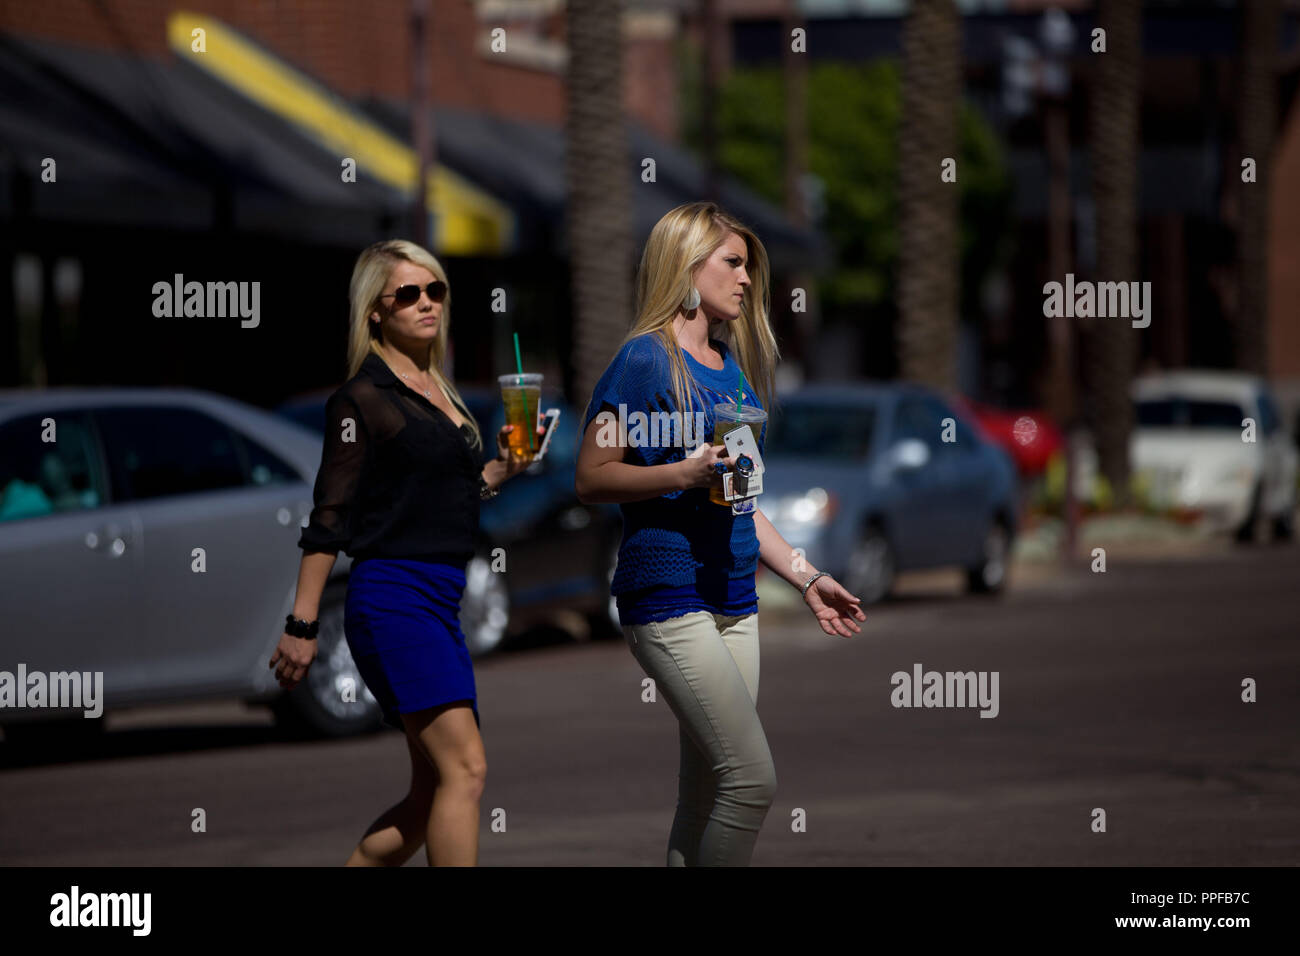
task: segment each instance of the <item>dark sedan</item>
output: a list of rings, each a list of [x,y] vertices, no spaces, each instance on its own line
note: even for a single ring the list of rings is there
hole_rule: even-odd
[[[940,395],[917,385],[814,385],[782,397],[766,440],[764,486],[758,505],[777,530],[815,566],[830,572],[867,604],[888,595],[897,571],[947,566],[964,568],[972,591],[996,592],[1002,588],[1017,522],[1016,470],[1005,452],[990,442]]]

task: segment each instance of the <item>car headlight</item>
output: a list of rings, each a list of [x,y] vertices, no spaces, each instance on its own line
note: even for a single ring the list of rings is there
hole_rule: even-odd
[[[771,505],[769,517],[778,522],[807,526],[820,526],[829,521],[837,507],[836,496],[820,487],[815,487],[800,495],[792,495],[780,497]]]

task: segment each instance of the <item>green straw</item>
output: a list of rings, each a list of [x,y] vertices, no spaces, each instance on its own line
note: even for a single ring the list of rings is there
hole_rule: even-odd
[[[516,358],[518,377],[519,375],[518,383],[521,388],[521,397],[524,403],[525,421],[529,419],[526,395],[526,391],[523,390],[522,375],[522,366],[518,336],[517,331],[513,335],[514,347]],[[529,430],[529,447],[530,451],[534,451],[534,435],[533,430]]]
[[[744,374],[742,369],[740,373],[737,394],[737,402],[738,410],[743,407],[742,401],[744,385]]]

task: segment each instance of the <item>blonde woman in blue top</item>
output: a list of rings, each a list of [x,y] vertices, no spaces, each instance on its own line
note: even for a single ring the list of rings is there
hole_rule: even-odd
[[[711,446],[715,404],[734,402],[742,370],[745,406],[770,407],[778,350],[768,319],[768,265],[765,250],[753,232],[711,203],[692,203],[671,210],[654,227],[645,245],[638,276],[636,322],[597,385],[586,411],[575,482],[581,501],[620,503],[625,525],[612,589],[630,650],[679,719],[679,796],[668,845],[667,865],[747,865],[776,788],[774,765],[756,709],[760,660],[754,575],[758,560],[796,588],[826,634],[851,637],[865,618],[859,601],[828,575],[795,558],[794,551],[757,507],[746,515],[709,501],[709,489],[722,483],[715,466],[732,466],[723,445]],[[635,413],[681,413],[682,429],[669,437],[637,427]]]

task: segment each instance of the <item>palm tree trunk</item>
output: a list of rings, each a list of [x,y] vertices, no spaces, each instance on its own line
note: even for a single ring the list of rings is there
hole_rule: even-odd
[[[567,69],[566,159],[568,236],[574,306],[576,310],[574,360],[578,404],[584,404],[632,321],[632,264],[630,175],[622,99],[622,3],[609,0],[571,0],[567,5],[568,64]]]
[[[782,63],[785,106],[784,175],[784,204],[788,221],[801,229],[809,227],[809,212],[805,198],[804,178],[807,172],[808,140],[807,96],[808,79],[807,53],[792,51],[792,33],[797,28],[806,30],[807,24],[796,0],[784,0],[782,11]],[[814,340],[819,320],[819,309],[816,277],[808,271],[796,270],[791,273],[783,289],[782,301],[790,303],[792,290],[803,289],[805,298],[803,312],[790,312],[791,339],[786,355],[800,364],[802,375],[811,374]]]
[[[961,90],[961,20],[953,0],[914,0],[903,27],[902,56],[902,108],[898,157],[900,173],[899,343],[901,376],[945,390],[955,387],[955,351],[959,279],[957,237],[958,183],[941,181],[941,162],[957,155],[957,111]]]
[[[1107,52],[1094,55],[1095,73],[1090,109],[1093,190],[1097,225],[1097,281],[1138,281],[1137,186],[1139,143],[1141,0],[1099,0],[1097,25],[1106,31]],[[1134,418],[1130,390],[1136,360],[1137,338],[1129,320],[1112,318],[1091,320],[1084,337],[1089,394],[1100,472],[1107,480],[1119,505],[1127,504],[1130,468],[1129,443]]]
[[[1278,0],[1250,0],[1242,4],[1242,40],[1240,48],[1240,137],[1242,157],[1256,160],[1256,182],[1241,182],[1240,160],[1229,165],[1230,173],[1239,179],[1234,185],[1240,197],[1240,215],[1238,239],[1238,307],[1235,325],[1237,367],[1262,374],[1266,371],[1267,268],[1267,243],[1269,172],[1276,116],[1276,60],[1280,26],[1280,6]]]

